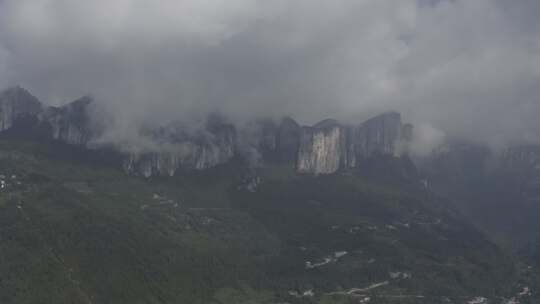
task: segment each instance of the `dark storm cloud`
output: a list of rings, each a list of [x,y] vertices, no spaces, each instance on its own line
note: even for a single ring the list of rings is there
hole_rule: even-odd
[[[406,119],[418,123],[420,132],[428,139],[441,136],[441,132],[499,143],[510,141],[540,141],[540,123],[540,29],[538,1],[468,0],[332,0],[205,0],[165,0],[158,3],[141,0],[108,0],[84,1],[62,0],[0,0],[0,85],[22,84],[47,102],[60,103],[91,93],[116,119],[109,135],[112,139],[134,136],[138,124],[192,118],[208,111],[221,111],[239,121],[262,115],[292,115],[307,123],[331,116],[341,119],[359,121],[377,112],[393,109],[402,111]]]

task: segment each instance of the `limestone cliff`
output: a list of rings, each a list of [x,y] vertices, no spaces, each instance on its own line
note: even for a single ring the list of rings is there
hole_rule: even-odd
[[[402,124],[400,114],[395,112],[389,112],[373,118],[357,126],[345,126],[334,120],[325,120],[312,127],[304,127],[301,132],[297,166],[298,171],[302,173],[323,174],[333,173],[342,168],[355,168],[360,161],[377,155],[387,155],[398,156],[400,152],[400,143],[412,135],[412,126]],[[402,130],[406,129],[406,136],[402,136]]]
[[[277,137],[276,148],[277,152],[277,156],[280,161],[287,162],[296,162],[297,160],[300,145],[301,129],[300,125],[295,121],[291,118],[287,117],[281,120],[279,127]]]
[[[297,169],[300,173],[323,174],[328,174],[336,172],[346,161],[346,129],[334,121],[324,121],[312,127],[302,127],[300,135],[300,143],[298,155]]]
[[[40,116],[40,120],[50,128],[51,137],[56,140],[59,140],[69,144],[85,146],[90,139],[91,133],[89,119],[87,111],[92,101],[90,97],[83,97],[64,106],[60,107],[47,107]]]
[[[325,120],[311,127],[302,127],[291,118],[285,118],[278,124],[270,119],[257,120],[240,129],[237,136],[237,128],[218,115],[209,115],[203,127],[184,126],[178,122],[161,127],[139,130],[141,142],[137,141],[133,144],[108,143],[124,155],[123,167],[128,173],[149,177],[155,175],[174,175],[178,170],[185,169],[204,170],[227,162],[235,156],[243,157],[251,165],[263,165],[268,162],[280,162],[294,164],[300,173],[311,174],[329,174],[345,168],[355,168],[371,157],[378,155],[398,156],[402,150],[401,143],[412,139],[412,126],[402,124],[400,113],[390,112],[375,117],[357,125],[345,125],[333,120]],[[61,107],[45,107],[32,95],[19,86],[0,92],[0,132],[16,128],[12,126],[19,126],[31,133],[40,132],[33,137],[48,138],[69,144],[87,147],[97,134],[91,126],[88,111],[92,104],[92,99],[85,97]],[[25,123],[16,123],[21,120]]]
[[[10,129],[17,121],[17,120],[38,115],[42,110],[42,106],[38,99],[32,95],[26,90],[20,87],[12,87],[0,93],[0,132]]]
[[[504,167],[511,169],[519,169],[524,168],[526,169],[540,171],[540,146],[532,145],[528,145],[526,146],[516,146],[508,148],[502,152],[501,157]]]
[[[365,158],[377,154],[395,155],[397,151],[396,147],[401,138],[402,123],[400,114],[396,112],[389,112],[370,119],[363,123],[357,127],[353,128],[352,137],[356,158]]]
[[[155,143],[156,146],[149,151],[136,152],[128,153],[124,161],[123,167],[127,173],[148,177],[156,175],[163,175],[174,176],[179,169],[189,169],[202,170],[214,167],[227,162],[235,155],[236,133],[235,128],[231,125],[226,124],[216,125],[207,124],[206,129],[192,134],[186,134],[182,129],[174,131],[168,130],[167,134],[158,134]]]
[[[263,165],[267,161],[273,160],[275,154],[277,142],[277,136],[278,128],[274,121],[270,119],[260,119],[246,123],[239,128],[238,144],[238,153],[245,159],[247,163],[254,167],[258,167]]]
[[[276,123],[273,119],[259,119],[248,123],[240,128],[239,134],[238,151],[242,157],[246,158],[247,162],[254,166],[263,166],[269,162],[279,162],[295,164],[298,156],[300,141],[301,126],[291,118],[287,117],[282,119],[280,123]]]
[[[521,145],[519,146],[515,146],[505,149],[500,155],[500,165],[503,170],[504,174],[499,174],[504,176],[511,177],[511,181],[506,183],[506,185],[515,184],[524,200],[537,203],[540,202],[540,145]]]

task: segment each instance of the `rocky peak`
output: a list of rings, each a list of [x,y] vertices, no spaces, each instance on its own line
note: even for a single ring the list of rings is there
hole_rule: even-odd
[[[0,93],[0,131],[5,131],[9,129],[20,119],[31,116],[35,116],[42,111],[42,106],[38,99],[26,90],[18,86],[15,86],[7,89]]]
[[[248,123],[240,129],[242,138],[240,140],[241,149],[246,150],[253,150],[251,151],[245,151],[245,153],[256,153],[260,157],[267,159],[272,158],[277,146],[277,139],[278,127],[273,119],[258,119]]]
[[[41,121],[45,124],[49,126],[52,138],[69,144],[85,146],[91,138],[90,121],[87,111],[93,100],[89,97],[83,97],[61,107],[49,107],[45,109],[41,115]]]
[[[300,141],[297,168],[300,173],[323,174],[333,173],[340,169],[346,160],[346,128],[342,126],[334,120],[326,120],[320,122],[312,127],[302,127],[300,134]]]
[[[287,117],[282,119],[278,129],[276,147],[279,160],[285,162],[296,162],[300,145],[301,127],[296,121],[289,117]]]
[[[510,169],[523,168],[540,171],[540,146],[536,145],[524,145],[518,146],[510,147],[503,151],[501,156],[504,166]]]
[[[341,126],[339,122],[337,120],[333,119],[325,119],[313,125],[313,128],[322,129],[330,129],[335,127],[339,127]]]
[[[398,156],[400,152],[400,143],[412,137],[412,125],[402,125],[401,116],[398,112],[388,112],[370,119],[356,126],[346,126],[333,119],[324,120],[311,127],[302,127],[297,166],[299,171],[303,173],[324,174],[333,173],[342,168],[353,168],[358,166],[360,160],[372,157],[376,155],[385,155]],[[403,129],[407,133],[406,137],[402,136]]]
[[[35,136],[59,140],[69,144],[78,145],[86,145],[90,137],[89,122],[87,113],[87,109],[92,100],[88,97],[81,98],[64,106],[58,107],[51,107],[43,106],[39,100],[23,88],[17,86],[8,89],[0,93],[0,132],[5,131],[23,128],[25,133],[36,133]]]
[[[357,157],[368,157],[376,153],[392,155],[398,152],[396,148],[401,138],[402,123],[400,113],[394,112],[387,112],[366,121],[356,128],[354,138],[357,153]]]
[[[207,121],[203,130],[186,130],[180,123],[158,128],[152,135],[151,141],[153,146],[145,151],[132,152],[127,155],[124,161],[123,166],[127,173],[149,177],[156,175],[163,175],[174,176],[179,169],[190,169],[201,170],[210,168],[227,162],[235,155],[236,137],[236,130],[234,126],[223,121],[210,117]]]
[[[118,149],[125,154],[124,168],[128,173],[146,176],[161,175],[173,175],[180,169],[207,169],[229,161],[236,155],[249,159],[251,155],[257,155],[259,165],[269,161],[275,161],[295,164],[298,172],[309,174],[329,174],[345,168],[353,168],[359,166],[362,161],[375,155],[399,156],[399,143],[412,139],[412,126],[401,124],[401,115],[396,112],[388,112],[368,120],[356,126],[344,125],[334,119],[326,119],[312,126],[301,126],[291,118],[283,118],[279,124],[270,119],[257,120],[240,129],[239,136],[235,126],[227,122],[224,117],[214,114],[208,116],[203,126],[195,127],[176,122],[164,126],[146,128],[140,132],[142,146]],[[86,147],[93,135],[88,112],[92,102],[92,98],[84,97],[61,107],[43,107],[39,101],[27,91],[19,87],[15,87],[0,93],[0,131],[9,130],[18,119],[29,116],[39,124],[37,129],[44,130],[44,136],[70,144]]]
[[[521,145],[508,148],[500,154],[501,162],[501,168],[503,169],[504,175],[511,179],[510,183],[516,184],[522,197],[527,201],[538,203],[540,200],[540,145]]]

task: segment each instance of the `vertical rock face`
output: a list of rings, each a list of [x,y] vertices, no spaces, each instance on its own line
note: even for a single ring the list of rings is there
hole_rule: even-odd
[[[401,129],[401,140],[404,141],[408,142],[412,141],[413,137],[414,126],[412,124],[408,123],[403,125]]]
[[[91,100],[88,96],[61,107],[46,107],[41,104],[38,99],[22,88],[18,87],[13,87],[0,93],[0,131],[6,131],[14,127],[18,127],[17,122],[25,119],[33,119],[40,130],[40,135],[75,145],[85,145],[90,138],[89,121],[86,112]],[[22,126],[28,128],[28,124]],[[32,129],[27,131],[37,131]]]
[[[364,158],[369,157],[375,154],[379,154],[394,155],[397,151],[396,147],[401,139],[401,132],[402,128],[401,115],[396,112],[389,112],[370,119],[354,129],[353,132],[353,145],[355,146],[356,158]]]
[[[195,168],[200,169],[209,168],[226,162],[233,158],[236,152],[237,134],[235,126],[233,124],[227,123],[222,119],[209,119],[206,126],[206,130],[204,140],[202,146],[204,149],[203,154],[199,159]]]
[[[278,130],[276,147],[278,159],[284,162],[296,162],[299,151],[300,143],[301,132],[301,128],[298,123],[291,118],[287,117],[282,120]]]
[[[297,168],[300,173],[324,174],[328,174],[336,172],[346,160],[346,130],[336,122],[332,121],[324,121],[312,127],[304,127],[301,129],[299,150]]]
[[[158,175],[165,176],[174,176],[179,168],[203,170],[210,168],[225,161],[220,159],[219,152],[212,147],[203,147],[189,142],[185,142],[177,145],[174,151],[151,152],[143,153],[133,153],[128,155],[124,161],[123,167],[127,173],[149,177]]]
[[[488,168],[488,162],[492,156],[489,147],[479,144],[461,141],[449,141],[434,149],[429,156],[418,159],[417,164],[433,184],[456,185],[460,188],[464,185],[468,187],[477,184],[477,181],[482,179]]]
[[[254,166],[260,166],[267,162],[281,162],[294,164],[297,158],[300,144],[300,133],[301,127],[292,119],[287,117],[281,120],[280,125],[269,119],[257,120],[249,123],[240,129],[239,144],[239,153],[246,159],[248,163]]]
[[[270,119],[260,119],[258,120],[252,121],[245,125],[240,129],[240,133],[238,145],[239,145],[239,153],[243,155],[247,159],[248,163],[254,166],[260,166],[264,160],[272,160],[276,149],[277,135],[277,127],[274,121]]]
[[[44,110],[40,119],[50,127],[51,135],[53,139],[62,141],[69,144],[85,146],[91,137],[90,130],[87,110],[92,101],[90,97],[84,97],[73,102],[61,107],[50,107]]]
[[[507,149],[503,152],[501,156],[504,167],[511,169],[517,169],[526,168],[532,170],[536,170],[540,171],[540,146],[531,145],[527,146],[522,146],[512,147]]]
[[[357,126],[344,126],[333,120],[325,120],[312,127],[304,127],[301,132],[297,166],[299,172],[303,173],[324,174],[334,173],[341,168],[352,168],[357,166],[360,160],[372,157],[377,154],[398,156],[400,142],[407,139],[402,137],[402,129],[411,129],[406,131],[412,135],[412,127],[402,125],[400,113],[390,112],[373,118]]]
[[[158,175],[164,175],[173,176],[180,169],[189,169],[202,170],[214,167],[227,162],[235,156],[236,132],[234,126],[226,124],[208,123],[205,131],[200,131],[195,134],[187,134],[180,130],[169,130],[165,133],[158,134],[155,143],[156,144],[155,151],[136,153],[130,153],[124,161],[123,166],[126,172],[147,177]]]
[[[122,166],[129,173],[145,176],[162,175],[173,175],[180,169],[207,169],[227,162],[237,155],[248,159],[249,164],[262,164],[266,161],[277,161],[295,164],[299,173],[330,174],[340,169],[357,167],[364,160],[378,154],[396,156],[400,153],[403,141],[409,141],[412,137],[412,125],[402,125],[400,113],[390,112],[373,118],[357,126],[345,126],[334,120],[325,120],[312,127],[302,127],[291,118],[284,118],[279,125],[269,119],[256,121],[241,130],[239,140],[234,126],[225,122],[219,115],[210,115],[202,129],[193,130],[187,126],[175,124],[141,133],[141,146],[120,149],[126,156]],[[43,107],[37,99],[19,86],[0,92],[0,131],[24,129],[36,137],[53,139],[67,143],[86,147],[97,131],[92,132],[88,112],[92,99],[85,97],[61,107]],[[11,134],[23,134],[15,131]],[[251,162],[251,157],[257,161]]]
[[[0,131],[5,131],[11,128],[17,120],[28,117],[38,115],[42,110],[42,106],[38,99],[21,87],[12,87],[0,93]]]
[[[272,153],[276,150],[277,144],[277,127],[275,123],[271,120],[260,121],[260,133],[261,139],[259,145],[262,150],[267,153]]]
[[[540,202],[540,146],[536,145],[527,145],[525,146],[516,146],[506,149],[500,156],[500,166],[503,170],[504,174],[500,174],[509,177],[519,190],[523,198],[529,201]]]

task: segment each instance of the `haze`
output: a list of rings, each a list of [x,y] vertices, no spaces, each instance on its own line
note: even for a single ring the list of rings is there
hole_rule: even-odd
[[[142,124],[159,124],[178,119],[186,120],[201,116],[210,111],[220,111],[237,122],[264,116],[293,116],[304,124],[331,117],[347,121],[359,121],[386,110],[401,110],[405,119],[418,125],[425,135],[439,137],[445,134],[497,144],[521,142],[540,142],[540,31],[540,2],[533,0],[458,0],[454,1],[376,0],[203,0],[162,0],[158,5],[142,0],[0,0],[0,88],[20,84],[49,104],[62,104],[87,94],[92,94],[103,111],[114,117],[109,136],[113,140],[128,136]]]

